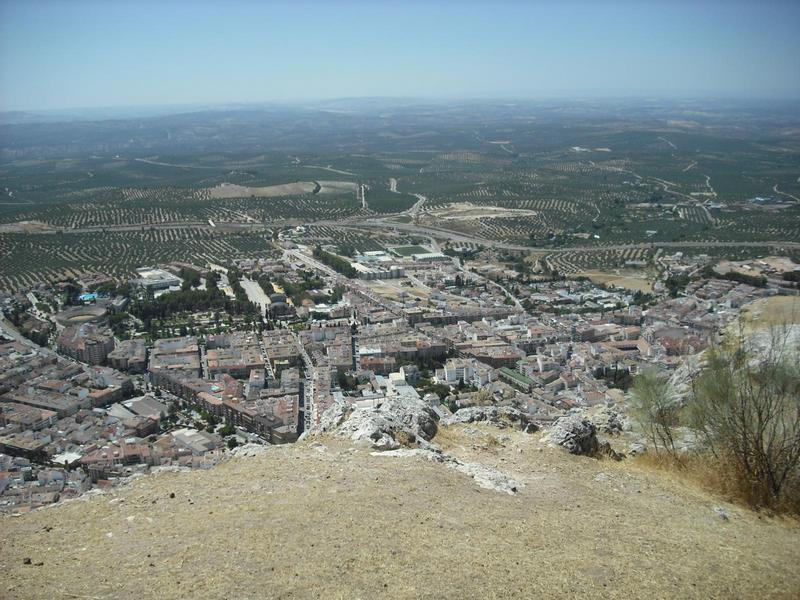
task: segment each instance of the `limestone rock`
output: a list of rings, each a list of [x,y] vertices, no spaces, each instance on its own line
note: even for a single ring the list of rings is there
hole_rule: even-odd
[[[378,411],[389,419],[399,424],[401,429],[412,435],[429,441],[437,433],[437,424],[436,415],[430,405],[418,398],[413,399],[405,398],[390,398],[381,405]]]
[[[500,428],[515,427],[530,433],[537,431],[538,427],[527,414],[515,408],[506,406],[499,407],[495,406],[477,406],[460,409],[452,415],[442,419],[441,424],[446,426],[479,422],[484,422]]]
[[[479,463],[465,462],[457,460],[448,463],[448,466],[473,478],[478,485],[486,489],[504,492],[510,494],[514,494],[522,487],[521,484],[510,478],[493,467]]]
[[[322,453],[326,453],[327,451],[327,447],[323,444],[319,442],[313,442],[308,446],[318,452]]]
[[[626,420],[624,416],[615,410],[609,407],[604,407],[590,418],[600,432],[611,435],[618,435],[628,428]]]
[[[336,435],[349,438],[355,442],[369,442],[375,449],[388,450],[397,448],[401,445],[395,441],[393,434],[397,424],[375,410],[355,410],[335,431]]]
[[[596,435],[597,427],[580,413],[572,413],[557,420],[553,426],[547,437],[549,443],[563,447],[573,454],[593,456],[598,452],[599,446],[598,440]]]
[[[322,413],[320,423],[312,428],[311,433],[319,433],[331,431],[343,423],[353,409],[350,406],[342,402],[336,402]]]
[[[401,447],[401,442],[406,443],[430,439],[436,434],[437,428],[436,416],[432,408],[420,399],[404,398],[392,398],[383,403],[378,409],[360,409],[352,410],[348,405],[341,403],[334,404],[323,415],[319,426],[313,428],[312,433],[331,433],[337,436],[348,438],[355,442],[367,442],[374,448],[382,450],[391,450]]]
[[[633,442],[629,444],[627,452],[630,455],[637,455],[646,452],[647,446],[643,443]]]
[[[684,356],[684,359],[672,373],[669,380],[670,384],[675,395],[676,400],[682,404],[691,396],[692,390],[692,382],[706,365],[706,360],[699,355]]]
[[[714,506],[712,509],[721,520],[726,522],[730,520],[730,514],[726,508],[721,506]]]
[[[522,488],[522,484],[507,476],[493,467],[479,463],[464,461],[442,451],[434,444],[424,444],[424,448],[416,449],[397,449],[384,452],[374,452],[373,455],[380,456],[411,457],[418,456],[432,462],[440,463],[446,466],[469,476],[481,487],[510,494],[514,494]]]
[[[263,455],[268,452],[269,446],[263,445],[261,444],[247,443],[234,448],[230,451],[232,456],[239,457],[250,457]]]

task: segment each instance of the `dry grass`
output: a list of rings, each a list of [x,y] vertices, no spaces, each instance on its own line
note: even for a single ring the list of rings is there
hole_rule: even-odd
[[[794,296],[776,296],[772,297],[759,299],[742,308],[740,320],[744,326],[746,334],[754,331],[800,323],[800,297]]]
[[[620,463],[573,456],[541,445],[540,436],[476,426],[443,430],[436,438],[462,459],[488,464],[523,483],[516,495],[487,491],[463,474],[423,459],[376,456],[337,440],[323,439],[324,449],[303,444],[270,448],[263,456],[231,460],[210,470],[143,477],[126,487],[15,518],[0,517],[0,598],[88,597],[108,599],[219,598],[351,599],[356,598],[430,599],[551,598],[796,598],[800,590],[799,554],[800,528],[791,523],[762,517],[745,510],[732,510],[726,522],[712,510],[718,500],[688,485]],[[496,439],[489,451],[480,449],[488,435]]]
[[[754,493],[755,486],[743,480],[732,461],[709,454],[701,454],[697,453],[674,455],[667,452],[654,452],[650,451],[636,456],[631,461],[634,466],[647,471],[654,471],[671,479],[694,486],[715,495],[728,502],[751,508],[758,508],[759,500],[764,495]],[[785,498],[779,503],[766,509],[769,514],[778,514],[797,518],[800,517],[800,486],[795,485],[787,493]]]
[[[471,450],[486,451],[492,451],[496,452],[503,449],[502,439],[514,434],[515,430],[511,429],[501,430],[493,426],[482,423],[474,423],[461,427],[439,427],[436,435],[432,441],[439,445],[448,452]],[[466,434],[465,429],[470,433]]]

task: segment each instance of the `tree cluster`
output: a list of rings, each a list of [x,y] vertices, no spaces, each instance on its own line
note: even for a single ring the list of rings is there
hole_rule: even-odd
[[[313,257],[348,278],[352,278],[356,276],[356,271],[349,262],[333,254],[323,250],[319,244],[313,250]]]

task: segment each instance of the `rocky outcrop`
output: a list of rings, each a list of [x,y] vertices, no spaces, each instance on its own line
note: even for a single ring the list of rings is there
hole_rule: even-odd
[[[354,442],[367,442],[377,449],[384,450],[390,450],[400,447],[400,443],[395,438],[395,434],[400,428],[399,424],[386,417],[378,411],[355,410],[350,415],[333,433],[338,436],[350,438]]]
[[[676,401],[683,403],[691,396],[692,390],[692,383],[701,371],[706,365],[705,359],[700,355],[685,356],[684,359],[672,373],[669,379],[671,389],[674,394]]]
[[[465,461],[444,452],[437,445],[423,443],[423,448],[415,449],[398,449],[385,452],[377,452],[372,455],[403,457],[409,457],[418,456],[432,462],[436,462],[469,476],[481,487],[510,494],[514,494],[522,488],[522,484],[510,478],[493,467],[479,463]]]
[[[231,450],[230,455],[236,457],[253,457],[262,455],[269,451],[270,447],[262,444],[247,443],[236,447]]]
[[[483,422],[501,428],[516,428],[531,433],[538,430],[538,426],[530,420],[529,415],[515,408],[506,406],[477,406],[460,409],[450,416],[442,418],[440,424],[446,426]]]
[[[333,431],[337,427],[343,423],[353,410],[353,407],[343,402],[335,402],[332,406],[325,410],[321,416],[319,424],[311,429],[311,433],[317,433]]]
[[[396,428],[410,434],[415,438],[421,438],[425,440],[429,440],[434,437],[437,431],[437,417],[430,405],[421,399],[395,398],[390,398],[383,403],[378,410],[381,414],[394,423]]]
[[[565,448],[572,454],[594,456],[598,453],[599,445],[596,425],[579,413],[572,413],[557,420],[546,437],[547,441],[552,445],[556,445]]]
[[[590,418],[600,432],[611,435],[619,435],[628,427],[624,416],[612,408],[608,407],[604,407]]]
[[[377,409],[363,409],[353,410],[347,405],[340,403],[335,404],[323,413],[319,426],[312,429],[310,433],[330,433],[337,436],[348,438],[355,442],[364,442],[379,450],[390,450],[398,448],[404,443],[414,442],[418,440],[429,440],[436,434],[437,428],[436,415],[429,405],[420,399],[402,398],[393,398],[386,401]]]

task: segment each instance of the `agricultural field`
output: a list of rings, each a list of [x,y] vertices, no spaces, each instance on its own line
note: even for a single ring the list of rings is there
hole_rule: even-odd
[[[427,253],[429,250],[421,246],[417,245],[408,245],[406,246],[400,246],[390,247],[389,250],[393,253],[399,256],[404,257],[409,257],[415,254]]]
[[[43,281],[56,281],[69,277],[76,277],[85,272],[101,273],[121,280],[129,278],[137,267],[181,261],[204,265],[209,262],[223,262],[238,258],[266,256],[271,250],[271,231],[222,234],[210,230],[187,227],[178,229],[151,229],[117,232],[107,232],[101,236],[91,233],[64,233],[39,235],[19,234],[0,234],[0,289],[21,289]]]
[[[608,249],[598,248],[589,250],[569,250],[551,253],[539,260],[552,271],[556,271],[560,274],[567,275],[579,275],[594,271],[615,272],[633,264],[643,267],[653,262],[656,251],[650,248]]]
[[[299,225],[308,227],[307,239],[353,251],[402,244],[417,233],[423,241],[433,232],[441,242],[464,248],[483,246],[526,248],[546,254],[548,267],[567,274],[624,268],[626,262],[650,262],[661,244],[679,244],[717,256],[768,253],[780,242],[788,243],[785,254],[797,253],[800,237],[800,112],[793,104],[605,102],[567,104],[543,101],[512,104],[478,103],[354,107],[333,112],[311,108],[279,108],[91,121],[0,125],[0,287],[6,289],[87,269],[105,269],[120,277],[135,265],[206,255],[222,261],[259,248],[268,231]],[[722,244],[709,252],[704,243]]]
[[[318,244],[322,246],[335,246],[342,255],[352,256],[357,252],[375,251],[382,250],[389,246],[407,242],[409,238],[401,235],[397,235],[384,231],[371,231],[367,229],[358,229],[333,225],[327,226],[320,226],[314,225],[307,228],[306,233],[301,236],[295,237],[294,240],[305,245],[314,246]]]

